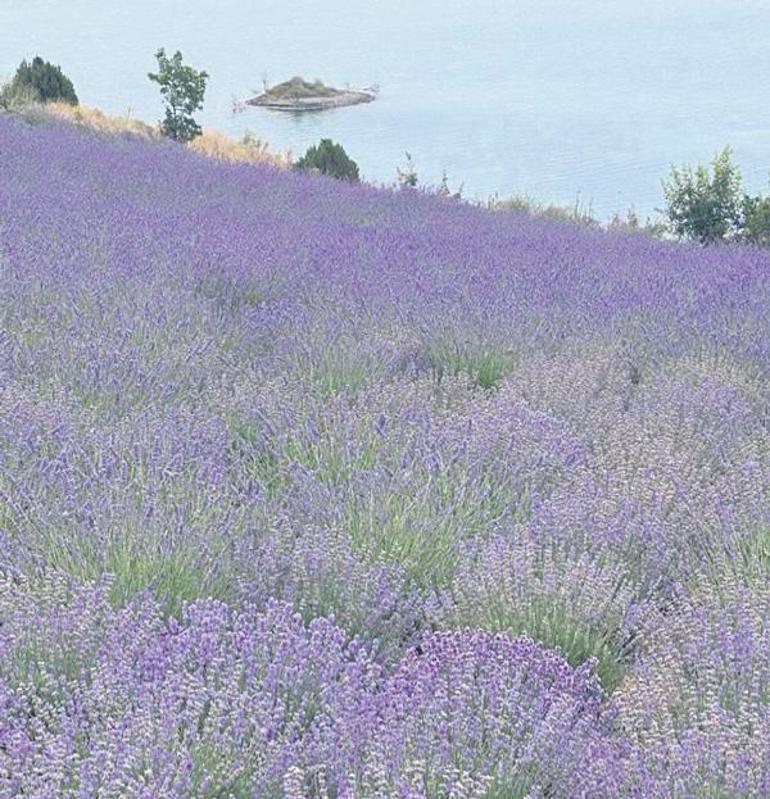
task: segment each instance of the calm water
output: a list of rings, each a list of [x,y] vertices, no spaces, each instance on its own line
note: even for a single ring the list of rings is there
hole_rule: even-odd
[[[672,162],[706,160],[726,143],[732,144],[750,190],[764,188],[770,168],[770,6],[769,0],[475,0],[466,3],[453,0],[124,0],[0,0],[0,75],[11,75],[20,60],[38,53],[61,66],[72,79],[82,102],[154,121],[162,114],[156,86],[146,79],[157,46],[182,50],[187,62],[212,74],[201,122],[236,135],[249,129],[276,147],[300,154],[323,135],[341,141],[369,180],[391,182],[406,150],[411,151],[421,182],[438,183],[445,169],[452,187],[462,182],[466,196],[523,193],[548,201],[591,203],[601,217],[632,204],[644,214],[661,204],[660,180]],[[245,99],[266,80],[274,84],[295,74],[337,85],[380,85],[381,97],[373,104],[295,117],[256,108],[232,115],[232,98]]]

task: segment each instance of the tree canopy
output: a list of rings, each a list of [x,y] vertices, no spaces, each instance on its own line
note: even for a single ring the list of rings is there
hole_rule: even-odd
[[[164,135],[176,141],[187,142],[200,135],[202,131],[200,127],[192,116],[194,112],[202,109],[207,80],[209,76],[206,71],[199,71],[183,63],[182,53],[177,50],[171,58],[166,55],[164,48],[160,48],[156,53],[158,64],[158,73],[147,73],[150,80],[159,84],[165,107],[165,117],[161,124],[161,129]]]

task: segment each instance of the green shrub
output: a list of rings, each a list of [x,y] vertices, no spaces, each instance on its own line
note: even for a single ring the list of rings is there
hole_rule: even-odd
[[[0,88],[0,108],[7,110],[14,110],[24,108],[32,105],[38,101],[38,96],[35,90],[30,86],[17,83],[13,80],[8,82]]]
[[[700,164],[694,169],[687,165],[680,168],[673,167],[668,180],[663,181],[667,215],[673,232],[680,238],[692,239],[707,244],[738,238],[742,228],[743,196],[740,171],[731,161],[731,150],[728,145],[712,159],[711,169]]]
[[[19,66],[12,80],[0,91],[0,105],[7,108],[17,107],[36,102],[59,101],[78,106],[78,99],[71,80],[64,75],[60,67],[43,60],[40,56],[36,56],[30,64],[24,59]]]
[[[355,181],[359,181],[359,170],[357,165],[347,154],[342,146],[329,139],[321,139],[320,143],[309,148],[303,157],[294,164],[294,168],[301,171],[310,171],[315,170],[323,174],[340,179]]]
[[[760,196],[751,196],[745,195],[743,203],[743,225],[741,233],[742,240],[763,247],[770,247],[770,197]]]
[[[763,247],[770,247],[770,197],[761,195],[751,196],[743,192],[740,171],[731,161],[731,149],[726,147],[712,159],[711,168],[699,165],[694,169],[688,166],[678,169],[674,167],[668,180],[663,182],[667,205],[666,212],[673,232],[679,237],[698,241],[703,244],[725,241],[735,241],[749,243]]]

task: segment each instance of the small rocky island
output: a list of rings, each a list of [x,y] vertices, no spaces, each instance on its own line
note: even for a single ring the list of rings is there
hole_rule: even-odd
[[[289,80],[265,90],[263,94],[246,101],[247,105],[263,107],[273,110],[290,111],[315,111],[370,102],[376,98],[376,92],[371,89],[337,89],[326,85],[319,80],[309,82],[300,77],[294,77]]]

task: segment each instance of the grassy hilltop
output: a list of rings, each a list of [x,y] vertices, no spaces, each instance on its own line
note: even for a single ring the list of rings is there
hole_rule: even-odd
[[[495,798],[767,796],[770,786],[770,255],[751,248],[702,248],[592,230],[516,212],[493,212],[411,191],[384,191],[256,164],[217,162],[173,144],[89,132],[50,122],[33,125],[6,113],[0,127],[0,797],[65,797]]]

